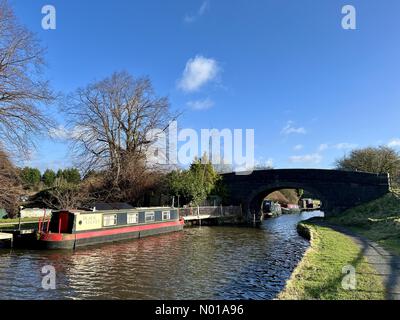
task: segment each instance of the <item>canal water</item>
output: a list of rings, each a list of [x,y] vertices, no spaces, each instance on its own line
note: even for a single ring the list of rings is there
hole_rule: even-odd
[[[80,249],[76,251],[35,251],[0,249],[0,299],[233,299],[273,299],[282,289],[310,243],[297,235],[296,225],[299,221],[315,216],[321,216],[322,212],[311,212],[291,215],[285,215],[264,221],[260,228],[233,227],[208,227],[188,228],[180,232],[114,244],[108,244]],[[56,269],[56,290],[46,290],[42,289],[42,268],[48,264]]]

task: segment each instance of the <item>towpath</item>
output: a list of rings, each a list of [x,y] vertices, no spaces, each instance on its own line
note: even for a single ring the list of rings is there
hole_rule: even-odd
[[[385,287],[386,291],[386,298],[389,300],[400,300],[400,257],[393,254],[384,249],[383,247],[372,241],[349,230],[343,227],[329,224],[322,221],[318,221],[317,224],[329,227],[349,237],[357,244],[361,247],[362,253],[366,259],[368,264],[375,270],[377,275],[380,276]]]

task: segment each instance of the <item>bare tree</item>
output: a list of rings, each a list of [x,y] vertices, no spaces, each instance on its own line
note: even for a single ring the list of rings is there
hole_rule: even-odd
[[[52,101],[52,94],[49,89],[47,82],[42,80],[42,68],[44,64],[43,57],[43,50],[34,35],[24,27],[18,23],[11,8],[6,0],[0,0],[0,143],[9,151],[22,151],[26,154],[29,146],[33,145],[33,136],[49,128],[50,122],[41,110],[43,104],[47,104]]]
[[[144,177],[147,172],[146,160],[148,148],[153,141],[149,137],[152,129],[165,129],[173,117],[169,111],[169,103],[166,97],[157,97],[148,78],[135,79],[126,72],[119,72],[101,81],[90,84],[86,87],[78,89],[69,99],[64,109],[71,118],[71,137],[73,141],[73,150],[79,160],[83,171],[100,170],[107,172],[110,184],[107,188],[109,192],[128,188],[126,184],[131,181],[130,186],[134,188],[133,181],[143,180],[140,176]],[[141,188],[142,184],[134,187]]]
[[[14,167],[7,154],[2,150],[0,150],[0,207],[6,209],[8,213],[12,216],[16,214],[18,210],[18,206],[22,192],[22,188],[16,168]]]
[[[82,200],[86,198],[83,194],[79,187],[79,185],[75,185],[68,183],[62,179],[58,179],[53,187],[45,191],[45,196],[41,199],[43,203],[47,206],[51,208],[60,209],[75,209],[82,204]]]
[[[133,157],[140,159],[145,155],[146,149],[149,144],[147,133],[154,128],[165,128],[170,120],[169,105],[168,101],[165,97],[159,98],[155,96],[149,79],[145,78],[135,79],[124,71],[120,73],[114,73],[111,77],[79,89],[69,99],[67,105],[64,109],[71,117],[72,130],[71,137],[75,142],[75,149],[88,169],[114,169],[118,178],[125,159],[131,161]]]

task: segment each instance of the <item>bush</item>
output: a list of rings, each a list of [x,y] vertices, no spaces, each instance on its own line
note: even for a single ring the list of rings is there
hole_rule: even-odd
[[[20,172],[20,177],[22,181],[22,182],[25,186],[30,188],[38,186],[41,180],[41,173],[39,169],[35,168],[25,167]]]
[[[198,205],[203,201],[214,191],[224,191],[223,186],[219,183],[220,177],[214,169],[213,165],[207,160],[203,161],[200,159],[195,159],[188,170],[174,171],[170,172],[166,177],[167,193],[173,196],[182,196],[182,204],[189,204]]]
[[[53,170],[49,169],[47,169],[44,173],[42,177],[44,184],[48,187],[54,186],[53,185],[56,179],[56,174]]]
[[[67,182],[73,184],[78,184],[81,180],[81,176],[79,170],[75,168],[67,168],[69,169],[60,170],[59,169],[56,175],[57,178],[61,178]]]
[[[400,156],[395,150],[386,146],[382,146],[375,148],[371,147],[367,148],[353,150],[350,154],[336,161],[336,165],[337,169],[341,170],[360,171],[379,174],[389,173],[394,185],[399,185],[400,167]]]

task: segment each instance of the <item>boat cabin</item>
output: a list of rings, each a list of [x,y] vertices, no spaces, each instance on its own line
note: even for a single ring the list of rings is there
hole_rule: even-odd
[[[179,220],[178,210],[174,208],[156,207],[152,208],[143,208],[110,210],[94,211],[62,210],[52,212],[52,214],[48,231],[52,233],[70,234],[82,232],[90,230],[100,230],[110,228],[118,228],[137,225],[152,224]]]

